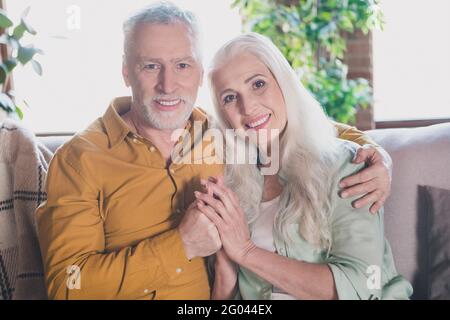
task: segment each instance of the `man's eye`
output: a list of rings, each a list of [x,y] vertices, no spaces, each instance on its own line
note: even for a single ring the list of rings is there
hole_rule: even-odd
[[[156,64],[146,64],[145,66],[144,64],[144,69],[151,70],[155,70],[159,68],[160,67]]]
[[[189,67],[189,64],[185,63],[179,63],[178,66],[179,69],[185,69]]]
[[[264,87],[266,83],[264,83],[266,82],[262,80],[258,80],[254,82],[253,87],[256,88],[260,88]]]
[[[234,95],[228,95],[226,96],[225,96],[223,100],[225,104],[229,103],[235,100],[236,98],[236,96]]]

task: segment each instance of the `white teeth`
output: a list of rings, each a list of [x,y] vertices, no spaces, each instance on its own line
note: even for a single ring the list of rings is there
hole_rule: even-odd
[[[157,102],[162,105],[167,106],[173,106],[179,103],[180,101],[180,99],[176,99],[178,100],[158,100]]]
[[[267,115],[267,116],[257,121],[247,124],[248,127],[253,128],[263,124],[264,123],[269,119],[270,115]]]

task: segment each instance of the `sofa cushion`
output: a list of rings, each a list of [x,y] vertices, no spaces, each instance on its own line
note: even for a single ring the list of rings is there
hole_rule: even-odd
[[[428,236],[428,298],[433,300],[440,299],[450,300],[450,190],[436,188],[429,186],[423,187],[426,199],[428,218],[427,228]]]
[[[427,213],[425,201],[419,195],[419,185],[429,185],[450,190],[450,124],[446,123],[422,128],[400,129],[383,129],[368,131],[369,135],[378,143],[388,151],[393,160],[392,193],[385,205],[385,233],[391,245],[398,272],[405,276],[413,284],[414,290],[413,299],[427,299],[427,236],[426,229]]]

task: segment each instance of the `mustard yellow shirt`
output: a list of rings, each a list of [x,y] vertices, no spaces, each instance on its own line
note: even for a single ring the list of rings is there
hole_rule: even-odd
[[[173,163],[167,166],[163,157],[152,143],[132,132],[120,116],[130,109],[131,98],[116,98],[102,117],[58,149],[50,165],[46,184],[48,199],[37,210],[38,231],[49,299],[209,299],[210,293],[204,259],[198,258],[187,260],[181,239],[176,227],[184,211],[195,198],[193,192],[200,189],[200,179],[218,175],[223,171],[223,165],[197,161],[192,164]],[[193,148],[207,144],[202,137],[194,137],[192,122],[200,120],[205,130],[209,125],[206,114],[199,109],[194,109],[187,128],[190,135]],[[342,138],[358,139],[361,144],[372,142],[360,132],[347,126],[336,124]],[[184,145],[187,136],[178,141]]]
[[[160,152],[147,140],[133,133],[119,115],[129,110],[131,100],[127,98],[115,99],[103,116],[60,148],[51,162],[46,183],[48,199],[37,211],[39,238],[44,264],[46,282],[50,299],[209,299],[209,287],[203,259],[198,258],[188,261],[184,253],[183,245],[176,227],[182,213],[195,198],[193,192],[200,188],[200,178],[215,176],[222,171],[222,165],[186,164],[171,164],[168,168]],[[190,122],[201,121],[205,127],[209,124],[206,116],[200,109],[194,109]],[[70,266],[75,266],[75,274],[80,274],[79,289],[76,284],[68,285]],[[192,130],[190,124],[187,129]]]

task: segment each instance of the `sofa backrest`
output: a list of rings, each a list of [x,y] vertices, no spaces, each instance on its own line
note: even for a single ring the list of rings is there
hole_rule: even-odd
[[[413,284],[414,290],[413,299],[426,299],[428,287],[427,282],[427,232],[426,228],[427,212],[420,186],[429,186],[450,189],[450,123],[446,123],[422,128],[400,129],[383,129],[368,131],[369,135],[378,143],[389,152],[393,160],[392,193],[385,205],[385,234],[391,244],[398,272],[405,276]]]

